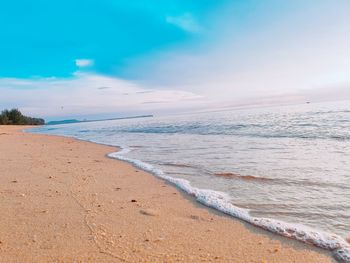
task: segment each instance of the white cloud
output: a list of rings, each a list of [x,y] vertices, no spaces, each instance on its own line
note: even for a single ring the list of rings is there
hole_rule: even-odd
[[[76,66],[80,68],[88,67],[93,65],[94,64],[94,60],[88,59],[76,59],[75,62]]]
[[[187,31],[193,33],[197,33],[202,31],[203,30],[202,28],[195,19],[190,13],[186,13],[180,16],[167,16],[166,18],[166,22],[170,24],[174,25],[180,28],[185,31]]]
[[[132,82],[110,77],[95,74],[77,73],[71,79],[48,78],[36,79],[32,80],[5,78],[0,79],[0,102],[1,108],[19,107],[24,113],[50,119],[59,117],[78,116],[90,116],[108,114],[124,115],[133,114],[152,114],[169,110],[182,110],[197,106],[204,103],[204,98],[194,93],[172,89],[161,90],[153,89],[146,89],[142,85]]]

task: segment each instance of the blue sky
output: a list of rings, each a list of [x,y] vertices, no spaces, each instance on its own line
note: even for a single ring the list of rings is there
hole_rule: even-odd
[[[350,2],[346,0],[287,0],[283,1],[277,0],[136,0],[64,0],[56,1],[34,0],[13,0],[0,3],[0,108],[16,106],[29,114],[34,114],[50,119],[75,116],[103,116],[196,110],[206,108],[228,107],[245,104],[288,102],[300,102],[311,99],[323,100],[322,95],[328,90],[332,99],[349,98],[350,38]]]
[[[208,16],[217,8],[223,5],[224,1],[206,0],[189,1],[183,0],[170,1],[166,0],[140,0],[136,1],[124,0],[62,0],[58,1],[32,0],[16,0],[1,2],[0,15],[1,35],[0,64],[1,70],[0,74],[4,77],[21,77],[26,78],[35,76],[48,77],[68,77],[76,70],[75,59],[80,58],[90,58],[95,61],[93,70],[103,74],[120,75],[127,63],[128,59],[135,58],[141,55],[148,54],[160,49],[165,49],[180,43],[198,40],[199,36],[176,25],[176,17],[180,17],[185,14],[191,14],[192,20],[206,21]],[[168,18],[173,16],[173,20]]]

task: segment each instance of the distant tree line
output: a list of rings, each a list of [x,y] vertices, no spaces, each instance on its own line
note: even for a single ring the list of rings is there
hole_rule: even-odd
[[[0,117],[0,125],[43,125],[45,124],[45,120],[40,118],[35,118],[24,116],[18,109],[14,109],[8,110],[6,109],[1,112]]]

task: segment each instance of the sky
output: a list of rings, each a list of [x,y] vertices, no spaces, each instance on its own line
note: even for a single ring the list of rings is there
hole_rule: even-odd
[[[246,105],[301,103],[308,101],[342,100],[350,98],[350,1],[346,0],[137,0],[62,0],[58,1],[36,0],[12,0],[0,2],[0,109],[17,107],[25,113],[51,120],[66,118],[116,117],[143,114],[158,114],[213,109]]]

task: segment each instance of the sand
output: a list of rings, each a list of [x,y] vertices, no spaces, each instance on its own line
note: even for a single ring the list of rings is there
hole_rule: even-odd
[[[127,163],[107,158],[105,154],[116,151],[115,148],[62,137],[31,134],[20,132],[24,127],[0,126],[0,262],[238,262],[334,262],[330,255],[323,250],[270,234],[200,205],[172,186],[148,173],[135,168]]]

